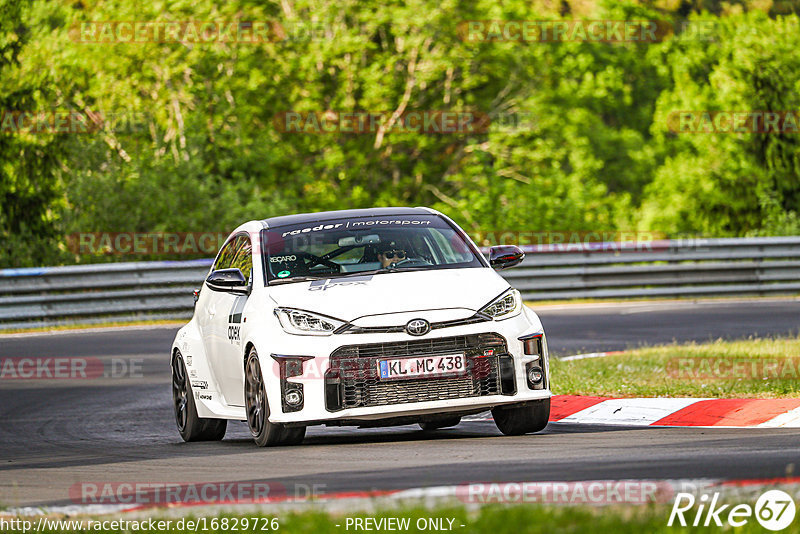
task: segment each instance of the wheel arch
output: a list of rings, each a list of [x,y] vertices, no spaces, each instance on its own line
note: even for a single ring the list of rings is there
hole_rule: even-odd
[[[255,343],[251,340],[245,344],[245,347],[243,355],[243,365],[245,365],[249,354],[254,347],[255,349]]]
[[[180,351],[180,350],[178,346],[173,346],[170,355],[170,369],[172,369],[175,356],[179,354],[182,359],[183,359],[183,355]],[[185,366],[185,361],[184,364]]]

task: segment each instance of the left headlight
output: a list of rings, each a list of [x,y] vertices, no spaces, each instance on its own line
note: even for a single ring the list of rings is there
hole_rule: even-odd
[[[511,288],[487,305],[480,309],[479,313],[486,315],[494,319],[499,320],[510,318],[519,314],[522,309],[522,301],[520,293],[515,289]]]
[[[322,315],[300,310],[289,308],[276,308],[274,312],[286,333],[301,335],[330,335],[337,329],[347,323],[343,321]]]

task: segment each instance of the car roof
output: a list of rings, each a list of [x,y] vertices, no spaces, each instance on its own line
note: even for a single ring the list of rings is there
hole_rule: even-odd
[[[383,207],[379,208],[355,209],[288,215],[269,218],[262,220],[262,225],[269,227],[276,227],[288,225],[304,224],[341,219],[377,216],[430,215],[437,213],[427,208],[419,207]]]

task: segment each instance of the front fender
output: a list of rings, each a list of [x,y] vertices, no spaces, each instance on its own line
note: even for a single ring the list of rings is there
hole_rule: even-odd
[[[200,395],[209,396],[213,399],[219,399],[219,388],[211,370],[200,332],[194,319],[179,330],[173,342],[170,354],[174,354],[176,350],[180,351],[188,374],[199,418],[212,418],[218,416],[217,410],[212,409]],[[170,367],[172,361],[170,356]]]

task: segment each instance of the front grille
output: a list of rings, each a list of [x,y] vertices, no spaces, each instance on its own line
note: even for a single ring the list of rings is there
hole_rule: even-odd
[[[499,360],[508,353],[505,339],[496,332],[472,335],[411,341],[344,346],[335,350],[330,356],[330,368],[325,376],[326,390],[326,407],[330,411],[352,408],[497,395],[503,393],[499,376]],[[467,369],[466,375],[455,377],[438,377],[398,380],[380,380],[377,368],[379,359],[425,356],[450,353],[464,352]],[[490,355],[486,355],[488,349],[492,349]]]
[[[405,332],[406,325],[394,326],[361,327],[350,324],[343,326],[334,333],[339,334],[356,334],[379,333],[398,333]],[[489,321],[492,319],[480,313],[467,318],[430,323],[430,329],[433,330],[452,327],[469,325]]]

